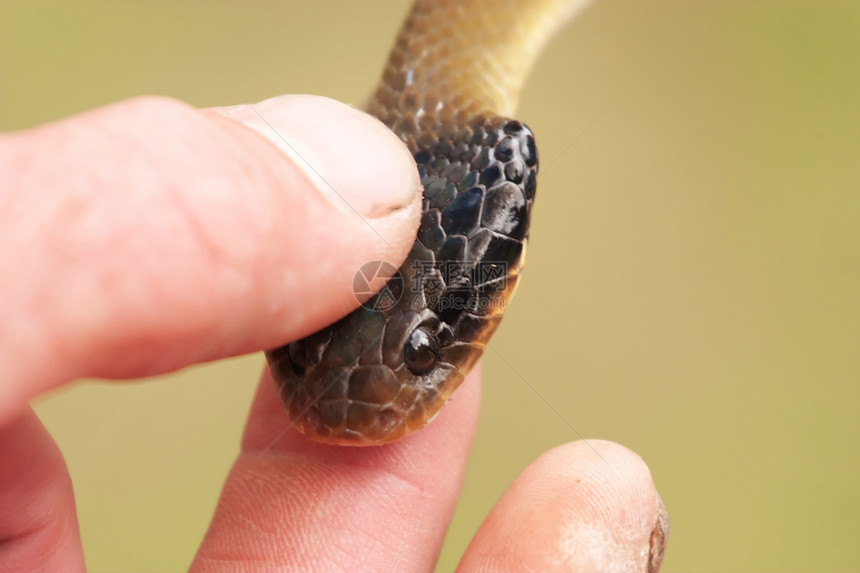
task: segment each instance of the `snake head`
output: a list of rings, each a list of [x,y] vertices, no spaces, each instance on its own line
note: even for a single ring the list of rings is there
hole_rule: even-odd
[[[523,264],[531,205],[534,197],[537,160],[532,133],[520,122],[499,118],[481,118],[455,134],[440,137],[413,151],[424,188],[423,213],[415,243],[402,266],[379,293],[341,320],[308,337],[266,353],[274,379],[295,427],[316,441],[347,445],[371,445],[393,441],[428,424],[448,400],[478,359],[500,321],[515,288]]]
[[[306,338],[269,352],[268,358],[283,400],[288,406],[291,418],[298,429],[315,440],[330,443],[355,445],[376,444],[395,440],[425,425],[436,415],[462,381],[465,373],[480,356],[482,348],[471,342],[456,341],[452,330],[432,310],[414,311],[408,310],[389,315],[363,307],[338,322]]]

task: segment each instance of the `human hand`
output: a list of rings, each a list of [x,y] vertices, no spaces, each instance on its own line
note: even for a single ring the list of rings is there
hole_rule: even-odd
[[[26,400],[79,377],[134,378],[172,371],[196,363],[273,347],[315,331],[358,305],[350,289],[353,272],[368,260],[402,261],[414,239],[420,208],[418,175],[404,147],[378,123],[342,104],[308,96],[289,96],[242,109],[196,110],[173,100],[148,98],[126,101],[31,130],[0,137],[0,339],[0,571],[84,571],[71,484],[62,455]],[[238,457],[192,571],[431,570],[458,494],[476,422],[480,390],[477,368],[435,422],[398,443],[370,448],[322,446],[290,432],[277,439],[289,423],[267,372],[262,376]],[[647,468],[638,457],[620,446],[603,442],[575,443],[552,450],[529,467],[505,494],[477,534],[461,564],[463,570],[646,570],[649,551],[662,548],[665,517]]]

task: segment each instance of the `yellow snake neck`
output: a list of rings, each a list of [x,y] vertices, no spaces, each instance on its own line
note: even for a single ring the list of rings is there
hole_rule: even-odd
[[[400,31],[369,110],[410,144],[410,138],[424,131],[463,127],[476,116],[487,115],[510,117],[517,106],[520,89],[538,54],[556,29],[587,4],[590,0],[417,0]]]

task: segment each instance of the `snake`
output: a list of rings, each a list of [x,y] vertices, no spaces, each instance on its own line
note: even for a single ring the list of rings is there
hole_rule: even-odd
[[[422,213],[416,239],[403,264],[376,294],[349,315],[311,335],[266,352],[267,363],[293,426],[314,441],[339,445],[376,445],[395,441],[425,426],[440,412],[483,353],[509,305],[523,269],[537,182],[538,156],[533,133],[523,122],[511,118],[526,78],[544,44],[563,23],[587,4],[587,0],[416,0],[404,22],[367,111],[381,121],[403,141],[413,156],[423,185]]]

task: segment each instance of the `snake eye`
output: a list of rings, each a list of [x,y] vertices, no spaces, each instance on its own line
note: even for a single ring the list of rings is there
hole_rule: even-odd
[[[416,328],[411,334],[404,350],[404,357],[405,363],[408,368],[413,374],[418,375],[428,372],[436,364],[439,345],[436,335],[428,331],[421,328]]]

